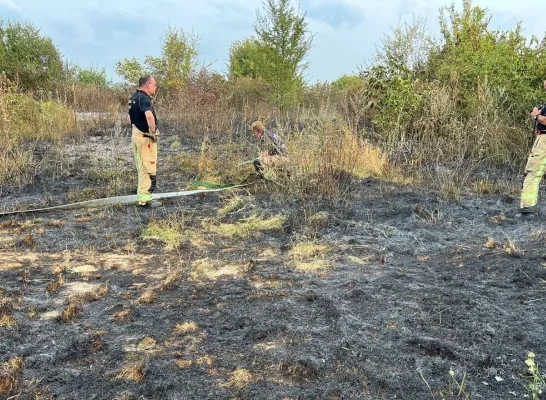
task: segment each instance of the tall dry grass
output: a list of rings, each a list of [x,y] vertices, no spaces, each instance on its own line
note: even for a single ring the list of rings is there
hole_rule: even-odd
[[[493,91],[490,86],[485,83],[478,86],[475,98],[475,102],[468,117],[464,118],[457,112],[458,108],[456,101],[457,96],[453,91],[458,89],[437,85],[433,85],[423,93],[423,108],[411,126],[407,124],[401,128],[407,132],[401,132],[397,135],[398,139],[405,137],[410,143],[399,142],[399,146],[410,149],[411,159],[415,165],[434,164],[438,162],[445,164],[467,162],[485,162],[490,165],[506,163],[508,165],[522,161],[527,153],[531,131],[524,131],[512,121],[508,117],[504,111],[509,107],[499,95]]]
[[[297,198],[312,199],[318,200],[323,199],[333,200],[344,196],[349,189],[352,181],[372,176],[382,178],[393,171],[386,154],[379,148],[368,143],[356,132],[345,124],[334,121],[319,121],[302,132],[296,132],[291,136],[289,144],[290,151],[289,160],[286,166],[286,174],[280,178],[286,194]]]
[[[40,166],[43,162],[35,157],[36,146],[41,142],[53,142],[58,143],[68,136],[74,136],[77,132],[75,113],[69,108],[55,101],[37,101],[28,94],[18,93],[14,85],[3,74],[1,78],[0,93],[0,140],[3,145],[0,149],[0,185],[13,184],[21,186],[31,183]]]
[[[407,176],[411,176],[413,181],[437,191],[443,196],[450,199],[458,199],[465,193],[487,194],[491,193],[516,194],[520,187],[518,172],[522,172],[533,136],[531,127],[523,127],[509,118],[507,110],[511,108],[501,90],[493,88],[486,81],[478,85],[473,104],[468,111],[468,115],[462,115],[456,100],[459,96],[459,88],[456,83],[450,86],[441,85],[437,82],[426,82],[415,86],[420,103],[409,119],[399,121],[395,128],[381,131],[379,145],[388,154],[391,161],[404,170]],[[383,110],[374,113],[389,112]]]
[[[184,87],[176,92],[159,91],[155,100],[161,115],[161,119],[178,133],[191,138],[202,138],[208,135],[216,135],[227,136],[233,140],[238,140],[244,136],[252,121],[262,118],[276,118],[280,112],[266,101],[269,86],[260,80],[242,79],[235,81],[227,81],[218,74],[211,74],[206,71],[201,71],[201,73],[190,79]]]
[[[371,175],[401,180],[411,176],[413,182],[421,182],[451,197],[460,195],[464,189],[493,193],[500,192],[499,169],[513,174],[523,164],[529,145],[529,135],[507,117],[501,94],[485,83],[479,86],[471,114],[463,118],[458,111],[456,102],[457,86],[442,86],[433,82],[417,85],[420,104],[415,113],[391,131],[379,131],[373,122],[380,111],[365,84],[357,90],[342,92],[325,83],[308,88],[302,104],[290,110],[280,110],[267,102],[270,87],[262,81],[251,79],[227,80],[220,75],[203,70],[188,81],[186,86],[177,92],[160,89],[155,102],[161,122],[171,134],[202,140],[201,150],[196,157],[185,155],[174,161],[174,168],[182,168],[188,174],[219,183],[242,180],[252,169],[242,162],[251,160],[256,154],[248,126],[259,118],[269,127],[277,128],[288,140],[291,154],[286,175],[279,177],[290,195],[311,199],[334,199],[344,196],[352,180]],[[7,144],[0,152],[0,184],[28,185],[43,166],[35,156],[35,149],[41,142],[60,143],[67,138],[86,131],[110,129],[126,116],[126,103],[134,88],[99,88],[91,86],[68,84],[53,92],[39,94],[39,101],[27,94],[20,93],[4,79],[0,96],[0,138]],[[94,113],[89,120],[75,118],[78,112]]]

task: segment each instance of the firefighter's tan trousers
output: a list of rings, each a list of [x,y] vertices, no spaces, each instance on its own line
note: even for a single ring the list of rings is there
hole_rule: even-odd
[[[521,202],[520,207],[532,207],[536,206],[538,199],[539,185],[546,169],[546,135],[538,135],[535,140],[525,168],[526,175],[523,184],[521,195]]]
[[[152,200],[152,194],[155,189],[156,185],[157,157],[158,151],[158,146],[156,141],[149,137],[144,135],[142,131],[141,131],[133,125],[132,128],[132,146],[138,177],[137,197],[140,205]]]

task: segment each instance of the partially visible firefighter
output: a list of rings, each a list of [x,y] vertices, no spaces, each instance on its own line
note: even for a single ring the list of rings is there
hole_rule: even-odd
[[[163,203],[152,199],[152,194],[156,187],[156,182],[158,146],[158,140],[159,134],[157,117],[152,102],[152,96],[156,93],[157,85],[153,76],[148,75],[139,78],[139,87],[131,97],[129,103],[129,114],[132,127],[132,146],[138,177],[137,197],[139,206],[153,208],[160,207]]]
[[[535,129],[536,138],[535,139],[529,155],[525,169],[525,176],[521,193],[520,210],[521,214],[526,217],[535,215],[538,201],[539,186],[546,169],[546,107],[542,105],[534,107],[530,115],[532,119],[536,122]],[[543,83],[543,88],[546,92],[546,79]]]
[[[253,122],[251,126],[252,132],[256,138],[260,139],[260,153],[257,159],[254,160],[253,164],[259,176],[264,177],[269,167],[282,167],[286,162],[288,154],[286,145],[284,139],[276,132],[266,128],[260,120]]]

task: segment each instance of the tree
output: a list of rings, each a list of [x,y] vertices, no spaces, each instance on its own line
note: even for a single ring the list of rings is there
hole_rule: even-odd
[[[356,75],[352,75],[344,74],[339,78],[331,83],[332,87],[340,91],[346,91],[348,92],[362,88],[363,84],[363,80],[360,76]]]
[[[265,58],[262,52],[260,43],[255,38],[245,38],[247,39],[236,41],[231,45],[229,55],[229,77],[232,79],[243,77],[256,78],[260,77],[261,71],[265,64]]]
[[[146,55],[143,66],[136,58],[125,59],[116,63],[116,73],[126,80],[129,83],[133,84],[138,81],[138,77],[148,74],[153,75],[165,88],[179,88],[183,87],[189,78],[195,73],[198,62],[198,51],[197,47],[199,39],[198,35],[185,33],[182,29],[178,30],[169,27],[166,32],[162,41],[161,56],[157,57]]]
[[[120,76],[129,84],[133,85],[137,83],[140,77],[150,73],[135,57],[128,59],[127,58],[117,62],[115,69],[116,73]]]
[[[413,22],[402,21],[393,29],[390,35],[386,35],[382,38],[380,48],[376,51],[374,66],[382,66],[386,68],[386,72],[390,75],[398,75],[404,77],[415,76],[425,68],[427,64],[430,52],[435,48],[435,43],[431,36],[426,33],[426,20],[422,18],[413,16]]]
[[[431,53],[428,69],[430,77],[457,89],[460,94],[458,101],[463,113],[470,111],[476,102],[477,87],[486,82],[499,93],[510,107],[509,111],[514,119],[526,119],[528,110],[533,104],[533,99],[539,99],[541,83],[546,75],[546,66],[541,62],[546,54],[544,48],[535,37],[528,43],[522,33],[520,23],[511,31],[489,30],[490,17],[485,9],[473,5],[471,0],[463,0],[463,9],[457,12],[454,5],[441,8],[440,23],[443,40],[443,45]]]
[[[373,105],[374,111],[374,122],[381,130],[387,141],[398,138],[397,134],[404,131],[407,127],[411,127],[412,122],[422,104],[422,97],[419,91],[419,79],[425,75],[430,53],[436,48],[433,39],[425,32],[425,19],[413,17],[411,22],[399,21],[398,25],[387,35],[382,38],[381,45],[377,50],[373,64],[366,73],[366,84],[363,93],[363,97],[368,105]]]
[[[99,87],[106,87],[108,84],[108,82],[105,69],[89,68],[77,68],[76,78],[76,82],[84,84],[91,85]]]
[[[273,86],[274,94],[274,99],[279,106],[287,106],[295,103],[301,98],[304,81],[302,75],[307,65],[305,59],[312,45],[312,40],[304,14],[300,15],[290,4],[290,0],[266,0],[264,3],[266,15],[262,16],[257,10],[257,18],[254,28],[259,45],[260,52],[267,60],[261,65],[258,74]]]
[[[65,71],[63,65],[62,55],[49,37],[41,35],[40,30],[29,23],[21,22],[6,22],[0,21],[0,71],[5,71],[8,78],[16,82],[25,90],[49,89],[65,77]]]

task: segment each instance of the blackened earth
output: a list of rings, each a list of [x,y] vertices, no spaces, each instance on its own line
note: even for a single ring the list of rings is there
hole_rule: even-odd
[[[546,310],[546,215],[524,220],[517,215],[517,200],[509,196],[466,196],[456,202],[444,202],[439,195],[426,190],[373,179],[353,181],[346,206],[325,205],[316,209],[319,222],[311,236],[297,222],[297,203],[273,201],[264,182],[243,190],[171,199],[155,211],[129,206],[0,217],[0,316],[8,316],[0,326],[0,363],[21,356],[24,366],[18,387],[9,396],[67,399],[460,399],[524,399],[529,378],[525,362],[528,352],[533,351],[540,366],[546,362],[545,314]],[[97,157],[109,158],[108,143],[124,143],[128,138],[94,138],[89,143],[104,150],[90,153],[75,145],[69,172],[56,181],[43,177],[27,188],[3,188],[2,209],[34,202],[65,203],[67,191],[90,185],[83,177]],[[142,236],[143,229],[155,221],[184,221],[185,228],[204,231],[203,222],[214,218],[219,223],[235,223],[257,213],[265,218],[289,215],[282,228],[252,233],[244,238],[204,233],[208,243],[198,247],[185,237],[174,250],[157,238]],[[296,268],[291,251],[298,242],[311,239],[332,249],[316,256],[326,267],[309,273]],[[159,171],[161,191],[181,190],[192,177]],[[199,152],[199,142],[171,135],[160,157],[160,165],[171,152],[168,143],[176,139],[183,144],[176,152]],[[235,196],[240,196],[245,206],[221,217],[217,211]],[[128,143],[123,162],[129,179],[134,180]],[[195,270],[206,261],[217,273],[199,276]],[[70,301],[79,308],[74,317],[61,318]],[[61,273],[65,282],[54,288]]]

